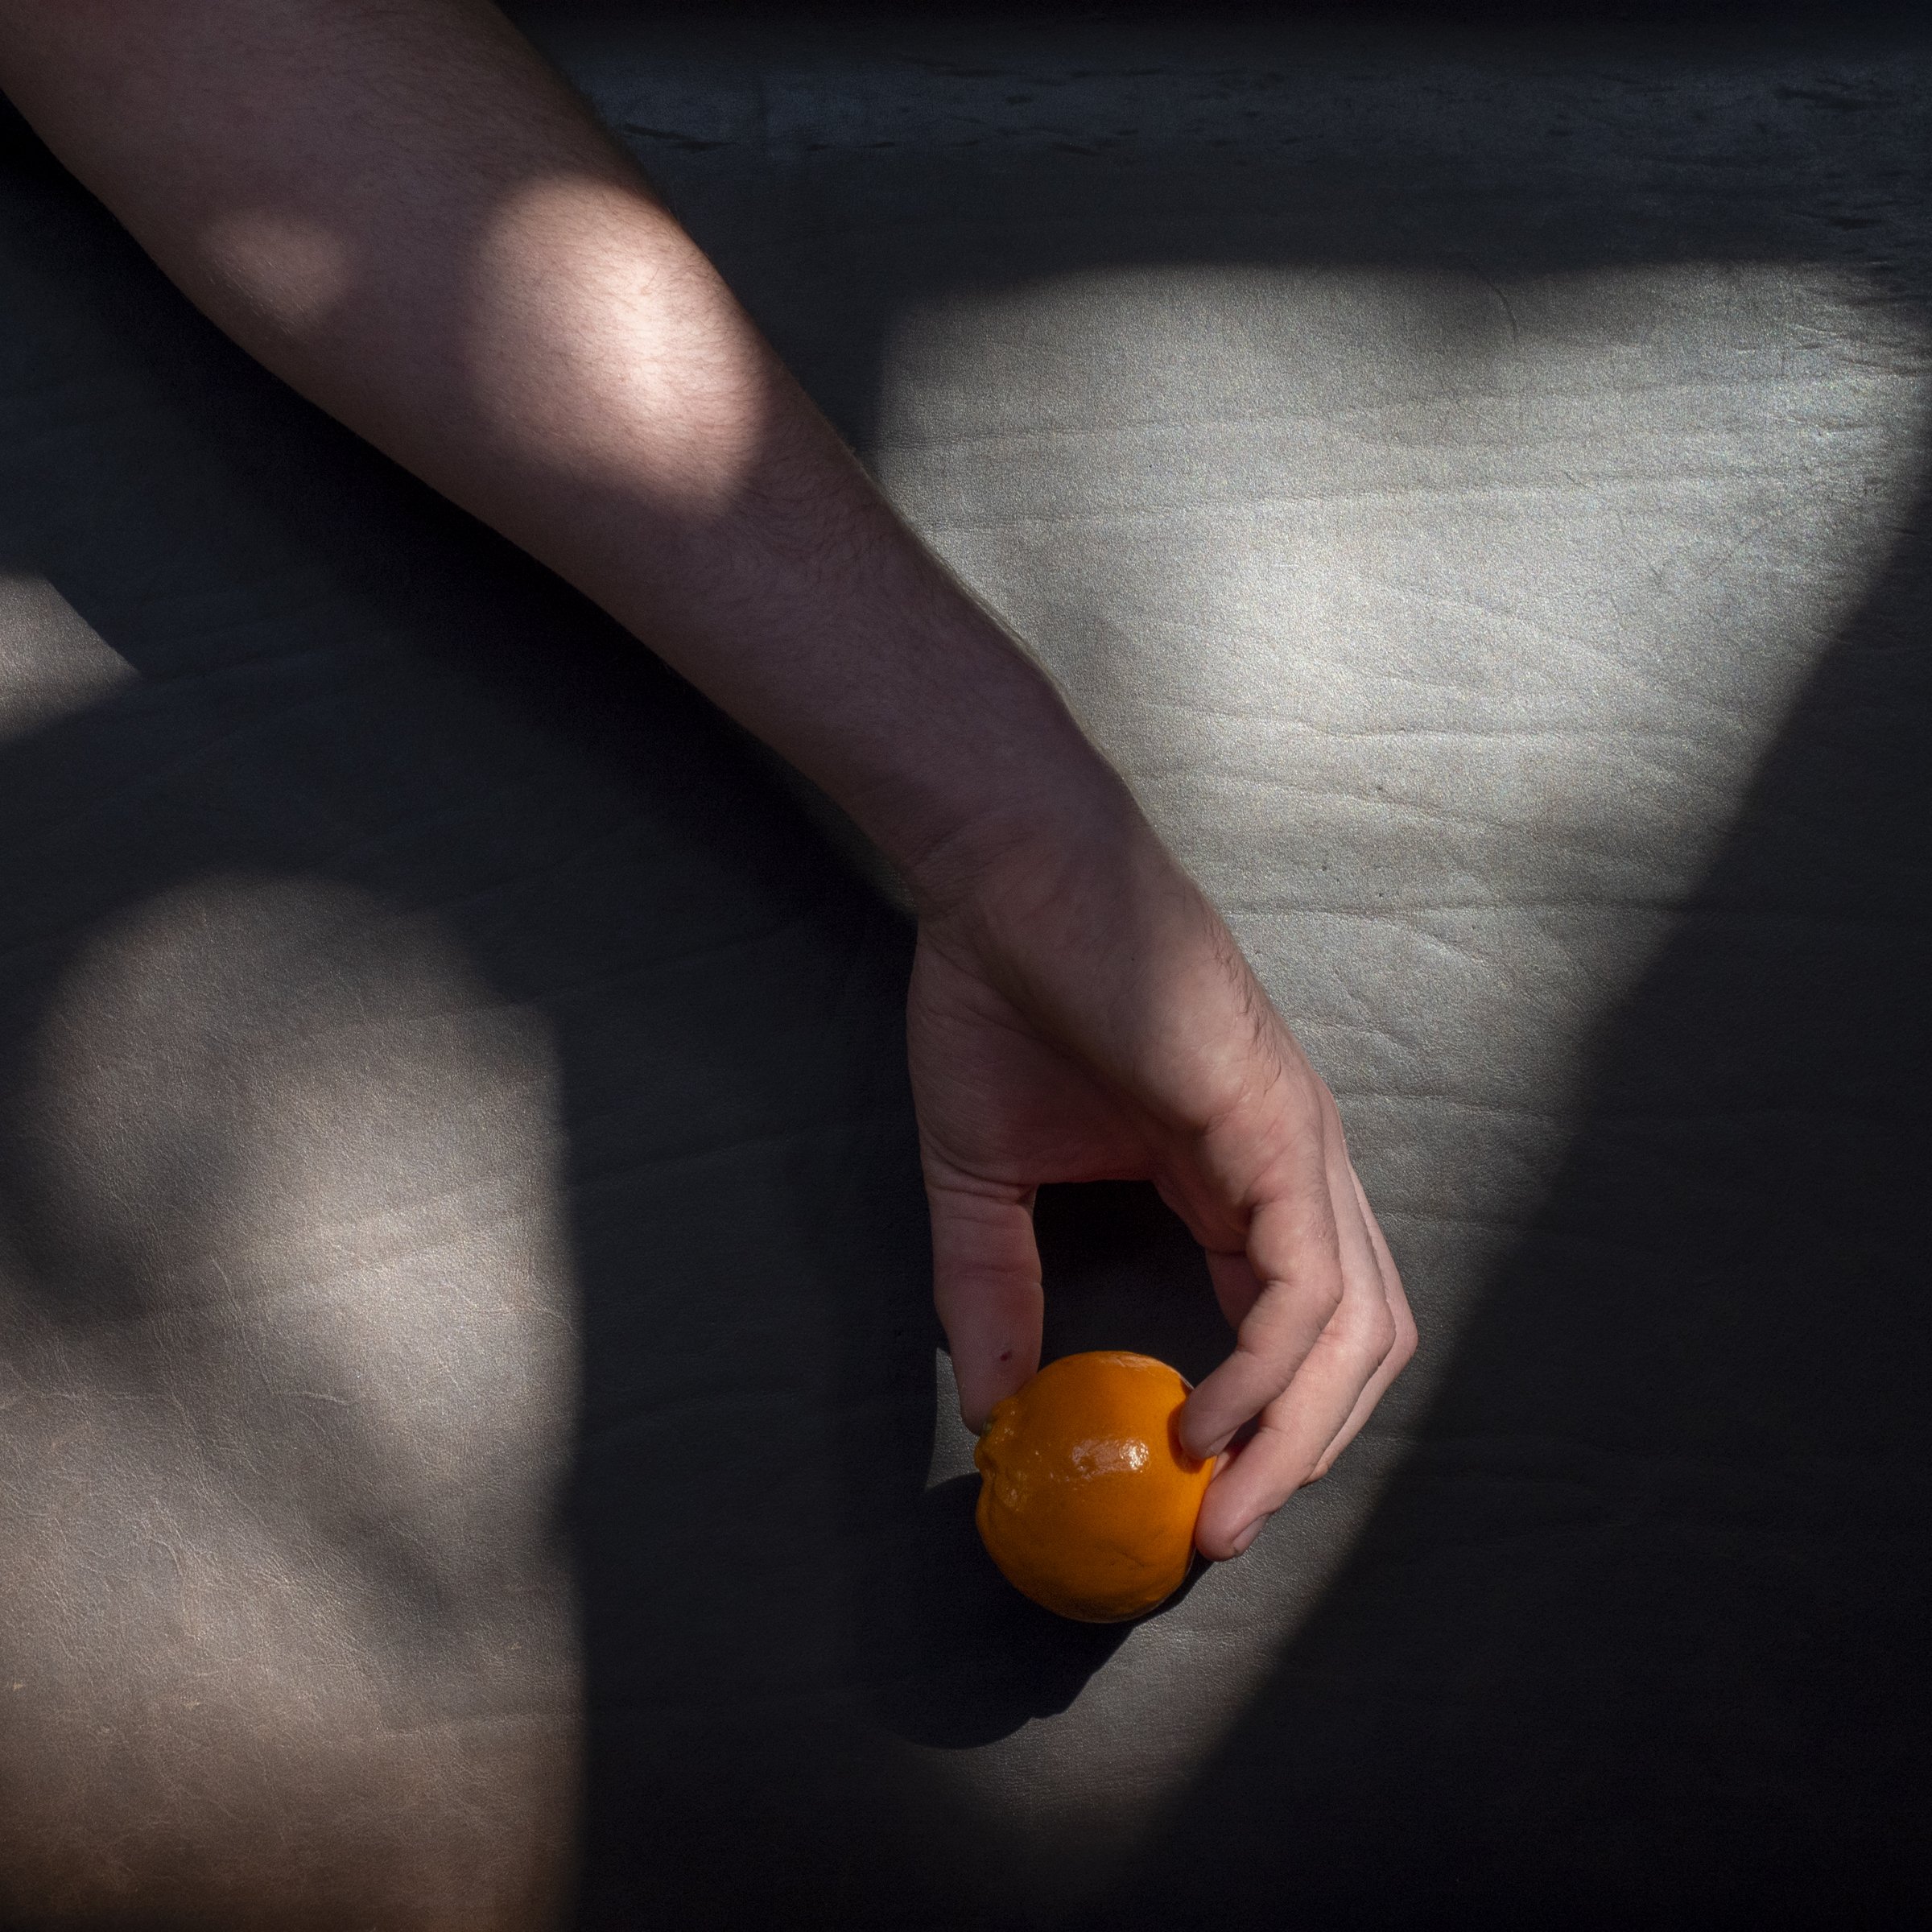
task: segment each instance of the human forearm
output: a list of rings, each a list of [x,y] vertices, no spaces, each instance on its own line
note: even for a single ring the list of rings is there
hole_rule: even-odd
[[[621,151],[493,9],[465,0],[380,6],[362,0],[75,0],[61,8],[0,4],[0,80],[59,152],[215,321],[297,388],[571,580],[832,794],[917,883],[938,851],[990,851],[1043,824],[1124,814],[1124,799],[1041,675],[905,530]]]
[[[0,0],[0,79],[59,152],[215,320],[305,393],[581,587],[839,800],[909,877],[923,914],[909,1011],[913,1080],[933,1223],[935,1290],[967,1413],[976,1422],[1038,1363],[1042,1288],[1031,1205],[1042,1183],[1129,1177],[1151,1179],[1199,1238],[1236,1344],[1188,1401],[1183,1439],[1208,1455],[1257,1426],[1207,1492],[1197,1536],[1218,1557],[1245,1549],[1263,1516],[1340,1452],[1415,1344],[1400,1281],[1352,1171],[1337,1111],[1218,917],[1159,844],[1038,671],[903,528],[624,155],[498,15],[473,0]]]

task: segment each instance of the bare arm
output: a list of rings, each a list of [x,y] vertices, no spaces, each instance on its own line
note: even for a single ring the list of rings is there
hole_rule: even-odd
[[[1345,1443],[1414,1346],[1399,1281],[1350,1167],[1335,1109],[1213,912],[1171,861],[1041,674],[906,530],[636,170],[532,50],[482,0],[0,0],[0,85],[189,296],[242,345],[308,396],[569,579],[837,799],[908,878],[923,919],[909,1021],[935,1240],[935,1290],[971,1422],[1030,1373],[1038,1356],[1040,1288],[1030,1212],[1038,1183],[1114,1174],[1153,1177],[1202,1241],[1238,1344],[1189,1403],[1187,1435],[1203,1452],[1258,1415],[1261,1431],[1211,1489],[1201,1547],[1224,1556]]]
[[[869,483],[751,326],[709,264],[558,78],[493,8],[462,0],[69,0],[48,6],[0,7],[0,81],[56,150],[190,296],[237,341],[313,400],[578,584],[759,735],[826,786],[902,867],[979,811],[989,759],[1021,783],[1038,762],[1013,754],[1014,737],[1051,744],[1061,765],[1084,749],[1046,684],[905,535]],[[906,720],[922,715],[941,727],[910,738]]]

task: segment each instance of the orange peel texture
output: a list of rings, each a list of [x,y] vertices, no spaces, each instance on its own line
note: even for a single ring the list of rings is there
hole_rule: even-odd
[[[1175,1369],[1144,1354],[1094,1351],[1054,1360],[993,1410],[974,1452],[983,1480],[976,1514],[980,1534],[996,1566],[1021,1592],[1063,1617],[1094,1624],[1121,1621],[1146,1613],[1180,1587],[1192,1563],[1195,1525],[1215,1463],[1191,1458],[1180,1445],[1177,1421],[1190,1386]]]

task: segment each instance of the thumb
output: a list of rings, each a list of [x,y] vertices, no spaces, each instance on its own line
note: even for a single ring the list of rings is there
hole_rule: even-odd
[[[964,1422],[976,1433],[995,1404],[1023,1385],[1039,1365],[1043,1302],[1040,1263],[1033,1222],[1034,1189],[1021,1191],[928,1175],[927,1187],[931,1222],[935,1303],[951,1350]]]

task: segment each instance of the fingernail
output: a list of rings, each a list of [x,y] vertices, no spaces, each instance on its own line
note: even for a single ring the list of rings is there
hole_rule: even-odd
[[[1257,1538],[1267,1519],[1262,1517],[1252,1523],[1234,1539],[1231,1547],[1236,1556],[1244,1554]]]

